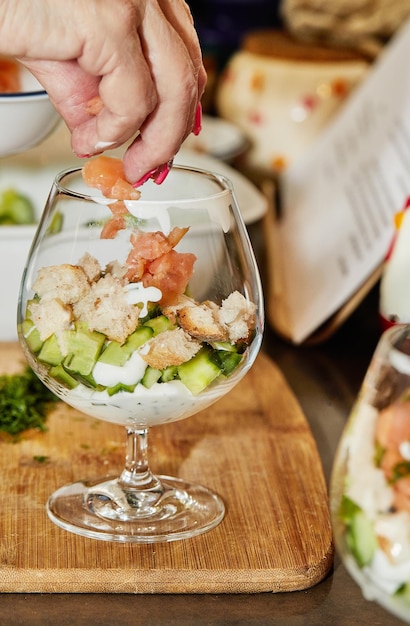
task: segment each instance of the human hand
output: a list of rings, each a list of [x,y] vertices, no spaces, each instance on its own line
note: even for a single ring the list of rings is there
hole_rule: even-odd
[[[0,0],[0,52],[17,57],[37,78],[47,91],[51,100],[72,133],[72,148],[78,156],[86,157],[123,144],[139,133],[124,154],[124,168],[129,181],[135,183],[153,175],[160,183],[168,172],[166,164],[177,152],[184,140],[198,123],[199,104],[206,82],[200,47],[189,10],[184,0],[43,0],[34,3],[22,0]],[[90,112],[89,102],[97,107]]]

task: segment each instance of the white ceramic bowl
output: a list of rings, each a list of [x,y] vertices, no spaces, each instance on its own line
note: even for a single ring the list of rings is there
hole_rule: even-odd
[[[61,118],[52,105],[47,94],[41,85],[29,71],[21,66],[20,77],[22,91],[15,93],[0,93],[0,158],[25,151],[39,143],[51,133],[59,122]]]

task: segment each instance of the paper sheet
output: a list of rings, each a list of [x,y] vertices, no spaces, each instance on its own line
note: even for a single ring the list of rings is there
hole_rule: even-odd
[[[293,342],[301,343],[344,304],[382,262],[390,244],[394,229],[393,215],[402,208],[410,190],[410,70],[408,62],[410,55],[410,21],[400,31],[385,49],[365,79],[350,97],[341,111],[325,130],[309,152],[286,171],[281,182],[281,193],[283,217],[280,221],[279,232],[282,249],[284,291],[288,302]]]

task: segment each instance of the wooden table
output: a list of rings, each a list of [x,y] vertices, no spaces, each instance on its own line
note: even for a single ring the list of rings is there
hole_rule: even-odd
[[[157,595],[105,594],[3,594],[0,598],[0,624],[55,625],[138,625],[149,626],[168,625],[189,626],[240,624],[287,626],[339,626],[370,623],[375,626],[394,626],[402,623],[375,604],[364,600],[359,589],[336,557],[333,569],[321,582],[306,590],[274,593],[239,594],[183,594]],[[311,347],[293,347],[283,342],[268,328],[265,335],[264,350],[280,368],[299,402],[308,421],[319,450],[326,479],[328,482],[337,443],[379,336],[377,313],[377,289],[374,289],[338,333],[322,345]],[[251,228],[251,234],[258,245],[258,226]]]

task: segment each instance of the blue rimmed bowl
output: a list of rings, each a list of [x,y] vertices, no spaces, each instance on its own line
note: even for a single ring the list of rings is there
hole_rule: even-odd
[[[50,102],[48,95],[41,85],[31,73],[21,66],[20,80],[21,84],[21,91],[14,93],[0,93],[0,158],[23,152],[43,141],[56,127],[61,118]]]

